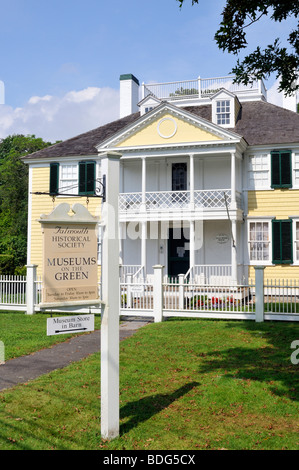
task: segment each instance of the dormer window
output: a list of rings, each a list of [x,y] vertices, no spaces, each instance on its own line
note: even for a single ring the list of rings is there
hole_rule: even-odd
[[[234,128],[236,124],[241,106],[237,96],[227,90],[221,89],[211,98],[212,104],[212,122],[222,127],[227,128]]]
[[[161,104],[161,102],[159,99],[152,95],[147,95],[144,99],[139,102],[138,105],[140,108],[141,115],[143,115],[151,111],[155,108]]]
[[[218,125],[230,125],[231,107],[231,105],[230,100],[220,100],[216,102],[216,121]]]
[[[147,113],[151,111],[151,110],[155,108],[152,106],[148,106],[150,107],[145,107],[144,109],[145,113]]]

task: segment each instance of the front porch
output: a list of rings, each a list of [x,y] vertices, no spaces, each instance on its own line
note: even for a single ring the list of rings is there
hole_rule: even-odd
[[[226,264],[228,265],[196,265],[185,273],[180,274],[183,276],[184,282],[190,282],[197,285],[214,286],[225,286],[237,284],[242,281],[244,281],[247,276],[242,265],[237,265],[237,279],[234,283],[232,275],[233,273],[232,265]],[[121,265],[120,270],[120,276],[121,282],[137,283],[142,282],[153,282],[153,274],[145,274],[145,267],[141,265]],[[180,275],[176,276],[171,276],[165,274],[162,282],[174,281],[179,279]]]
[[[121,278],[123,282],[136,282],[151,281],[154,272],[153,265],[164,265],[164,281],[184,275],[185,281],[202,285],[236,285],[242,283],[248,276],[243,261],[243,235],[244,225],[241,221],[222,219],[222,220],[160,221],[132,221],[125,223],[121,223]]]

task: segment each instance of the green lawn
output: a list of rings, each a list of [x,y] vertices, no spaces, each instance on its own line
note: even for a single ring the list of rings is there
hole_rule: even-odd
[[[134,336],[120,343],[120,438],[110,442],[102,441],[100,435],[100,354],[93,355],[60,371],[56,371],[27,384],[0,393],[0,449],[73,449],[84,450],[105,449],[148,450],[253,449],[299,449],[298,424],[298,366],[291,364],[291,343],[299,338],[299,324],[291,323],[268,322],[260,324],[248,321],[171,320],[158,324],[151,324],[137,331]],[[34,330],[34,321],[35,317],[30,318],[30,327]],[[45,334],[42,329],[38,336]]]
[[[18,312],[10,313],[0,311],[0,340],[5,344],[5,360],[7,360],[34,352],[38,350],[50,347],[54,344],[65,341],[73,335],[65,335],[47,336],[47,318],[51,316],[50,314],[43,314],[27,315]],[[100,328],[100,317],[98,314],[95,318],[95,327]],[[69,314],[62,314],[61,316],[65,316]],[[55,313],[53,316],[59,316]]]

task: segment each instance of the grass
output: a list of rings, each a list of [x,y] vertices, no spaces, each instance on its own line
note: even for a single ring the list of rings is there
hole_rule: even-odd
[[[0,341],[4,342],[5,350],[5,360],[7,360],[24,355],[30,354],[38,350],[50,347],[54,344],[65,341],[74,335],[69,334],[65,335],[47,336],[47,319],[51,315],[47,314],[24,315],[24,313],[16,312],[0,312]],[[100,316],[95,316],[95,327],[100,328]],[[57,315],[56,313],[52,316],[64,316],[70,314],[65,314]]]
[[[137,331],[134,336],[123,341],[120,346],[120,437],[110,442],[102,440],[100,436],[100,354],[95,354],[66,368],[41,377],[39,379],[0,393],[0,450],[26,449],[41,450],[53,449],[102,450],[153,450],[248,449],[295,450],[299,449],[298,424],[298,366],[291,364],[291,343],[299,338],[299,325],[294,323],[267,322],[260,324],[248,321],[180,320],[171,320],[149,325]]]

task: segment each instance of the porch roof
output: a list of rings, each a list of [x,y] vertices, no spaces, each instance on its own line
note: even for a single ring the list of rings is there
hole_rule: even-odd
[[[251,102],[243,102],[235,128],[228,129],[242,136],[249,145],[269,145],[299,143],[299,115],[293,112],[263,101],[255,101]],[[62,157],[75,156],[93,156],[97,155],[96,147],[107,139],[136,121],[140,118],[140,113],[138,112],[112,122],[62,142],[23,157],[24,162],[31,160],[49,159],[54,160]],[[211,121],[212,110],[210,105],[184,107],[183,109],[195,115]]]

